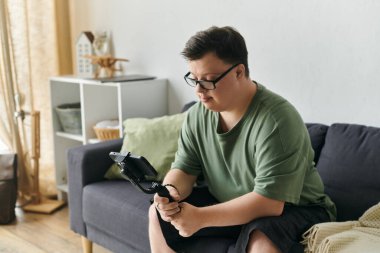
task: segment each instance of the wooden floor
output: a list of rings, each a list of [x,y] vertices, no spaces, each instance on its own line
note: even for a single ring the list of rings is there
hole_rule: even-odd
[[[25,212],[21,208],[16,208],[16,221],[8,225],[0,225],[0,252],[4,253],[73,253],[82,252],[81,239],[79,235],[71,231],[69,227],[69,219],[68,208],[66,206],[49,215]],[[109,253],[111,252],[99,246],[94,244],[93,253]]]

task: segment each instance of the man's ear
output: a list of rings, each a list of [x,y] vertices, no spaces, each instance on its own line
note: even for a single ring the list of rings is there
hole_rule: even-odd
[[[237,72],[236,70],[237,78],[240,78],[244,76],[245,74],[245,68],[244,64],[239,64],[241,65],[237,66]]]

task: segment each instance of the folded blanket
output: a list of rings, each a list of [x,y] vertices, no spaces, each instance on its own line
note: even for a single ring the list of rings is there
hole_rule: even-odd
[[[368,209],[357,221],[335,222],[330,222],[317,224],[304,233],[302,242],[305,246],[305,253],[359,253],[363,252],[370,253],[380,252],[380,203]]]

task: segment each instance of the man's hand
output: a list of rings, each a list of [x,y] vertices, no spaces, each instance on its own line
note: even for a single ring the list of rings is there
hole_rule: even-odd
[[[180,209],[178,201],[180,200],[180,196],[176,189],[172,187],[167,187],[168,191],[171,196],[175,201],[173,202],[169,202],[169,199],[165,197],[161,197],[157,194],[154,195],[154,203],[156,208],[159,212],[163,220],[168,222],[172,221],[171,216],[181,211],[180,210]]]
[[[189,237],[195,233],[199,230],[204,227],[202,221],[202,215],[200,214],[201,210],[201,209],[190,204],[185,202],[183,202],[179,204],[181,211],[172,216],[171,223],[179,232],[180,235],[184,237]]]
[[[193,175],[188,174],[179,169],[170,169],[166,175],[164,180],[162,184],[166,186],[171,196],[175,201],[170,203],[168,199],[161,197],[156,194],[154,196],[154,204],[156,208],[159,212],[163,220],[169,222],[171,221],[171,216],[181,211],[180,210],[179,205],[179,201],[184,199],[190,195],[192,189],[197,177]]]

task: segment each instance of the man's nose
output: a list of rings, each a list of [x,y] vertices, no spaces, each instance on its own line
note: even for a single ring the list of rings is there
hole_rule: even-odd
[[[201,83],[197,83],[195,87],[195,91],[198,93],[202,93],[206,92],[206,89],[203,88],[200,84]]]

